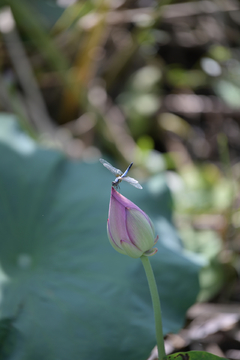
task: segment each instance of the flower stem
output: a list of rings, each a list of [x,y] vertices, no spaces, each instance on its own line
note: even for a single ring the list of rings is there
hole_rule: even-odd
[[[140,258],[143,264],[147,278],[151,295],[154,313],[155,320],[156,334],[158,352],[158,356],[159,360],[162,360],[164,356],[166,356],[164,345],[164,340],[162,326],[162,322],[161,309],[159,296],[155,279],[151,264],[148,257],[143,255]]]

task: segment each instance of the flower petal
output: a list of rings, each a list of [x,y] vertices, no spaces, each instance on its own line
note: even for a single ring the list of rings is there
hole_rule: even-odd
[[[138,210],[134,209],[127,209],[127,227],[128,235],[131,241],[132,242],[140,249],[144,252],[147,251],[153,247],[154,243],[154,233],[152,228],[149,223],[149,219],[146,214],[143,215],[141,211],[141,214]]]
[[[118,192],[112,187],[111,195],[112,196],[110,197],[115,199],[122,205],[126,208],[128,207],[130,208],[137,209],[142,212],[142,210],[136,205],[131,201],[122,195]]]
[[[136,247],[133,243],[123,240],[120,241],[121,243],[122,248],[125,252],[125,254],[133,258],[138,258],[142,256],[143,252]]]
[[[156,243],[157,243],[159,239],[159,235],[158,234],[154,241],[154,245],[156,245]]]
[[[152,256],[156,254],[158,250],[157,248],[153,248],[147,251],[142,255],[146,256]]]
[[[117,246],[121,247],[120,242],[121,239],[124,239],[129,240],[129,239],[126,228],[126,210],[124,206],[115,199],[117,198],[111,197],[110,205],[109,210],[109,216],[108,225],[109,231],[111,234],[111,238],[115,240],[114,241]]]
[[[111,234],[111,232],[109,228],[109,220],[108,218],[107,225],[107,232],[110,243],[113,247],[114,249],[120,253],[125,255],[124,249],[123,251],[120,246],[121,246],[121,244],[117,245],[114,240]]]

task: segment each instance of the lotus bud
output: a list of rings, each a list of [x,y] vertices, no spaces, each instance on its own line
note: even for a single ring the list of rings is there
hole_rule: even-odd
[[[118,251],[119,253],[127,255],[133,258],[138,258],[143,255],[150,256],[155,254],[158,249],[153,247],[156,243],[158,239],[158,235],[155,239],[153,224],[149,217],[137,206],[135,204],[119,193],[112,187],[109,209],[109,217],[107,223],[107,231],[110,242],[114,249]]]

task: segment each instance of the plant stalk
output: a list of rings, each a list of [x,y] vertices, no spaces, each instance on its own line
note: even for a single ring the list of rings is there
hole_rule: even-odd
[[[155,278],[150,261],[148,257],[143,255],[140,258],[144,267],[147,278],[151,296],[152,300],[153,307],[155,320],[156,335],[158,352],[158,356],[159,360],[162,360],[166,355],[164,345],[164,339],[163,334],[162,325],[161,306],[156,283]]]

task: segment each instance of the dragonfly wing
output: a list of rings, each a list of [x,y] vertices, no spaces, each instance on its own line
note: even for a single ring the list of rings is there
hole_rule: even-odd
[[[136,179],[129,177],[122,177],[121,180],[128,182],[130,184],[135,187],[139,189],[142,189],[142,187]]]
[[[99,159],[99,160],[103,165],[105,167],[111,172],[115,175],[121,176],[122,175],[122,171],[114,167],[109,163],[105,160],[103,159]]]

